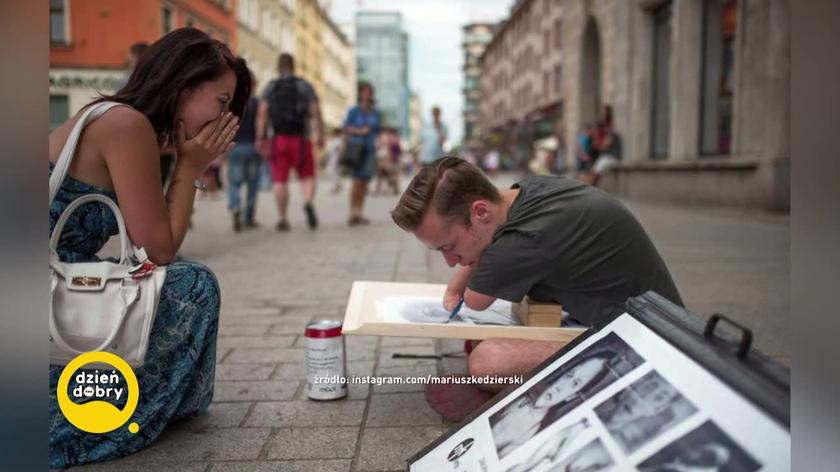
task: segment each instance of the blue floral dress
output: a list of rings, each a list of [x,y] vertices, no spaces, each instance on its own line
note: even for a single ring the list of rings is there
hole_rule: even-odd
[[[140,428],[137,434],[129,432],[126,425],[106,434],[91,434],[79,430],[69,423],[59,409],[56,396],[56,387],[63,367],[51,365],[49,373],[50,388],[49,393],[50,424],[49,429],[50,467],[57,468],[111,459],[127,455],[149,446],[170,422],[199,414],[207,409],[212,400],[213,392],[220,297],[219,287],[214,275],[208,268],[198,263],[179,261],[169,265],[149,343],[145,364],[135,370],[140,390],[139,403],[129,422],[137,422]],[[59,256],[63,261],[82,262],[98,260],[96,254],[111,236],[118,233],[116,220],[105,204],[91,203],[78,208],[65,225],[58,247]],[[66,206],[80,196],[93,193],[102,194],[116,201],[115,193],[66,177],[49,210],[50,232]],[[113,403],[121,409],[126,401],[123,394],[122,405],[119,400]],[[70,383],[69,392],[77,385],[74,378]]]

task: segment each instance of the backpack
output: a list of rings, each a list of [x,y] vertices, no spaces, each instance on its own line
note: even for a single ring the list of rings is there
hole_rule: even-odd
[[[305,96],[299,89],[297,76],[278,78],[269,93],[269,111],[275,135],[303,135],[308,114],[308,103]]]

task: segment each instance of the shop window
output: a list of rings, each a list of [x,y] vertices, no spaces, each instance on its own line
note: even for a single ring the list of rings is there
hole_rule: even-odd
[[[165,5],[162,9],[162,32],[164,35],[170,32],[174,29],[173,26],[173,12],[171,8]]]
[[[734,56],[737,10],[737,2],[733,0],[705,0],[704,5],[703,78],[701,112],[701,155],[729,155],[731,150]]]
[[[67,12],[65,0],[50,0],[50,42],[57,44],[65,44],[69,43],[69,35],[67,29]]]
[[[653,11],[654,26],[653,35],[653,72],[651,157],[655,159],[666,159],[669,150],[670,124],[669,108],[670,88],[670,74],[669,65],[671,53],[672,7],[670,1]]]
[[[69,117],[69,100],[67,95],[49,95],[50,132],[66,121]]]

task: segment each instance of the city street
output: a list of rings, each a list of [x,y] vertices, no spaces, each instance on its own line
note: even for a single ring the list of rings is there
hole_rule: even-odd
[[[308,401],[304,390],[303,327],[312,318],[341,319],[352,281],[367,280],[445,283],[451,272],[440,255],[426,250],[409,234],[405,234],[392,223],[387,211],[397,202],[395,196],[369,198],[366,212],[373,222],[369,227],[347,227],[347,184],[342,195],[329,195],[330,184],[322,181],[317,203],[322,226],[315,232],[306,229],[298,186],[293,184],[290,211],[291,233],[275,232],[276,214],[271,192],[260,192],[257,218],[263,227],[234,234],[223,193],[215,200],[198,200],[192,226],[180,254],[212,267],[223,290],[214,402],[205,416],[171,425],[152,447],[117,461],[80,467],[72,470],[119,470],[153,464],[154,471],[372,471],[405,470],[405,459],[439,436],[449,426],[425,404],[422,385],[380,386],[352,385],[347,399],[329,402]],[[705,318],[718,311],[754,329],[757,348],[789,365],[789,217],[728,209],[679,207],[625,200],[648,231],[667,263],[689,310]],[[391,359],[394,352],[423,354],[463,352],[462,342],[403,338],[347,337],[348,368],[350,375],[419,376],[465,370],[465,359]],[[507,186],[515,178],[502,175],[496,183]]]

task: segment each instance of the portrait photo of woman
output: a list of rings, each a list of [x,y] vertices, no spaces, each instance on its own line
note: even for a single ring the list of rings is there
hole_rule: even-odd
[[[610,333],[602,339],[594,343],[575,357],[560,366],[506,406],[489,417],[489,421],[497,452],[500,459],[524,444],[541,431],[594,395],[644,362],[644,360],[615,333]]]

